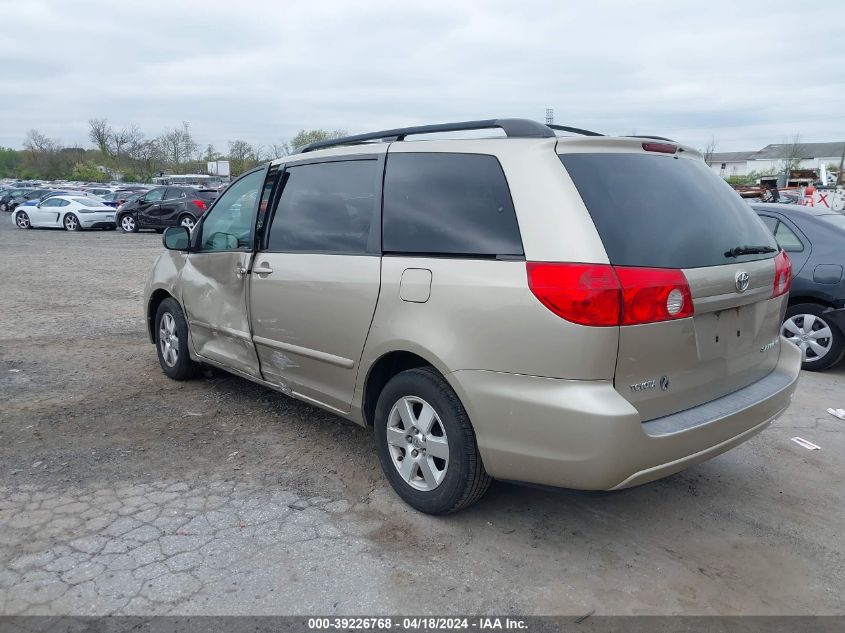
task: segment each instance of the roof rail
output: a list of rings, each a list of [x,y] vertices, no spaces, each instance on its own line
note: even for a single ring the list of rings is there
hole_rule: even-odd
[[[547,124],[545,125],[553,130],[564,131],[582,135],[587,136],[604,136],[603,134],[588,130],[584,129],[566,126],[557,125],[553,124]]]
[[[344,137],[311,143],[299,149],[296,153],[302,153],[336,146],[357,144],[372,141],[400,141],[411,135],[476,130],[501,128],[509,138],[551,138],[555,136],[549,126],[527,119],[509,119],[492,119],[428,125],[400,128]]]

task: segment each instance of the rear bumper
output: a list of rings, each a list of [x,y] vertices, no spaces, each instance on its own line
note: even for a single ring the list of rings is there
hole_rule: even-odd
[[[85,228],[102,228],[116,225],[115,220],[115,211],[110,212],[80,213],[77,216],[79,219],[81,226]]]
[[[788,407],[797,382],[801,362],[799,349],[782,339],[779,363],[768,376],[732,394],[679,413],[642,423],[636,409],[615,390],[611,381],[574,381],[474,370],[454,372],[449,376],[472,418],[485,468],[491,476],[501,479],[587,490],[609,490],[629,487],[655,480],[711,458],[745,441],[766,427]]]

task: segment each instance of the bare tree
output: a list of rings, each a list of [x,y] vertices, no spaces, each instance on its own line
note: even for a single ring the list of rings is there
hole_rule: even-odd
[[[37,129],[31,129],[27,132],[24,144],[24,148],[32,152],[55,152],[62,148],[59,141],[48,137],[42,134]]]
[[[113,131],[110,140],[111,152],[113,156],[119,157],[129,153],[129,149],[143,139],[143,134],[134,124],[119,131]]]
[[[199,145],[194,141],[190,131],[188,122],[183,122],[182,127],[173,129],[166,132],[159,137],[158,142],[164,161],[173,167],[176,168],[191,160],[197,153]]]
[[[97,147],[104,156],[110,156],[110,146],[112,139],[113,131],[107,120],[108,119],[89,119],[89,138]]]
[[[284,141],[280,143],[274,143],[270,145],[268,149],[269,159],[271,160],[285,156],[290,154],[290,148],[287,142]]]
[[[321,141],[343,137],[347,135],[347,132],[343,130],[328,131],[320,129],[307,130],[301,129],[290,142],[291,148],[295,150],[300,148],[313,142]]]
[[[804,157],[804,147],[802,143],[800,134],[795,133],[792,138],[781,145],[779,155],[779,161],[777,167],[777,173],[781,174],[785,174],[788,181],[791,171],[799,168],[801,161]]]
[[[713,161],[713,156],[715,152],[717,146],[717,142],[715,136],[711,136],[710,140],[702,151],[702,153],[705,163],[709,166],[711,166]]]

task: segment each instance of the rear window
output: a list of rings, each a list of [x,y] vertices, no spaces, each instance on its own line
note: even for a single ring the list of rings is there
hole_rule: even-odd
[[[218,192],[210,190],[200,190],[195,193],[199,199],[208,202],[214,201],[218,196]]]
[[[387,252],[454,256],[493,257],[500,255],[522,255],[523,251],[516,216],[505,176],[497,158],[487,155],[435,153],[398,153],[388,156],[384,185],[383,220],[383,250]]]
[[[726,257],[725,253],[739,246],[766,246],[777,249],[777,243],[753,210],[718,176],[701,161],[662,156],[637,154],[571,153],[560,156],[587,208],[602,240],[611,263],[615,265],[667,268],[695,268],[729,264],[773,257],[772,253]]]

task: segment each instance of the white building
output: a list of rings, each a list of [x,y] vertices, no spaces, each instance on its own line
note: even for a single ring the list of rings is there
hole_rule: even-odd
[[[774,173],[782,169],[784,157],[788,150],[789,145],[783,144],[771,144],[758,151],[714,153],[709,161],[711,169],[723,177],[736,176],[743,176],[753,172],[760,173]],[[798,150],[801,159],[796,168],[801,169],[817,169],[823,165],[839,165],[845,143],[841,142],[830,142],[828,143],[801,143]]]

